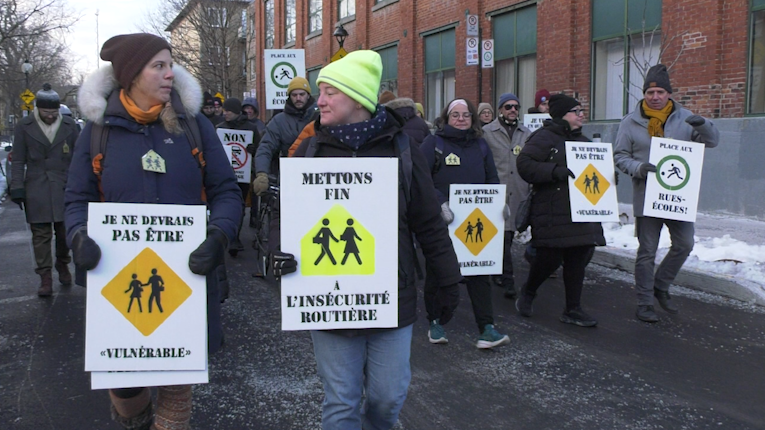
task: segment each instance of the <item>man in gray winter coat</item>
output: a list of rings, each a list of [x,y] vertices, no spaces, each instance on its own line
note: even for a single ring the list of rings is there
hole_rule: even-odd
[[[33,250],[37,267],[34,271],[42,278],[37,295],[43,297],[52,295],[52,262],[51,242],[55,231],[55,267],[59,275],[59,282],[65,286],[70,286],[73,279],[68,268],[71,258],[67,244],[64,222],[64,195],[69,167],[75,143],[79,135],[79,129],[72,117],[59,115],[60,102],[59,95],[46,83],[42,90],[36,94],[36,107],[32,114],[22,119],[15,131],[13,149],[13,160],[10,190],[11,199],[26,211],[26,218],[32,233]]]
[[[528,184],[519,176],[516,166],[516,160],[532,132],[519,121],[520,104],[519,100],[512,92],[500,95],[498,107],[499,116],[483,127],[484,138],[490,147],[501,184],[506,184],[506,204],[509,209],[509,215],[505,220],[503,268],[500,284],[505,288],[505,297],[511,299],[516,297],[511,251],[515,228],[515,216],[518,207],[528,192]]]
[[[649,68],[643,88],[644,96],[634,111],[623,118],[618,129],[615,145],[614,158],[616,167],[632,177],[633,191],[633,207],[636,233],[639,243],[635,266],[635,279],[638,301],[636,315],[639,320],[655,324],[659,319],[654,310],[654,296],[665,311],[672,314],[679,313],[669,294],[669,287],[692,250],[694,243],[694,223],[643,216],[643,210],[647,176],[652,172],[656,172],[656,166],[649,163],[650,147],[652,136],[704,143],[708,149],[718,146],[719,132],[711,121],[689,111],[670,98],[672,90],[667,69],[664,65],[659,64]],[[667,225],[673,245],[654,274],[655,259],[660,233],[663,225]]]

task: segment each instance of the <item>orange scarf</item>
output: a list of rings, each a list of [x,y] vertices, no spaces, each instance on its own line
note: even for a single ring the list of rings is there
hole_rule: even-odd
[[[147,111],[145,111],[136,105],[134,101],[128,96],[123,88],[120,92],[120,100],[130,116],[134,118],[139,124],[148,124],[157,120],[161,112],[165,105],[163,104],[156,105],[152,107]]]
[[[642,104],[643,111],[649,119],[649,121],[647,129],[650,137],[664,137],[664,133],[663,128],[665,123],[673,108],[673,102],[670,100],[664,108],[660,110],[651,109],[647,104],[643,99]]]

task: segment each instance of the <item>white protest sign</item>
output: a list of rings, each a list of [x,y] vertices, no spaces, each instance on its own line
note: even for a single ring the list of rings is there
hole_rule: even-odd
[[[542,113],[538,114],[523,114],[523,122],[524,126],[528,128],[532,132],[533,132],[542,127],[545,120],[551,119],[550,115],[546,113]]]
[[[101,372],[91,372],[91,390],[117,388],[146,387],[159,386],[200,384],[209,383],[209,374],[208,369],[206,366],[204,370],[196,371],[123,371]]]
[[[485,39],[482,44],[482,68],[494,68],[494,46],[493,39]]]
[[[284,158],[280,165],[281,203],[281,225],[290,227],[281,229],[281,247],[283,251],[294,254],[298,264],[296,272],[281,279],[282,330],[309,330],[396,327],[398,322],[398,160],[394,158]]]
[[[695,222],[696,218],[705,146],[704,144],[657,137],[652,137],[649,162],[656,166],[656,172],[648,175],[647,179],[643,214],[647,216],[682,221]]]
[[[504,224],[503,210],[505,203],[505,184],[450,184],[449,206],[454,214],[454,220],[449,226],[449,232],[460,266],[462,276],[501,274],[503,266]]]
[[[572,222],[618,222],[618,203],[615,182],[612,145],[608,143],[571,141],[565,141],[567,167],[576,175],[575,179],[569,178],[569,196],[571,212]]]
[[[466,65],[479,65],[479,46],[478,37],[468,37],[466,40]]]
[[[266,49],[264,52],[264,64],[266,79],[266,109],[283,109],[287,99],[287,89],[291,80],[298,76],[305,77],[305,53],[303,49]]]
[[[253,143],[254,132],[250,130],[239,130],[219,128],[216,131],[220,140],[224,147],[228,147],[226,152],[233,169],[237,178],[237,182],[249,184],[251,179],[251,170],[252,158],[246,150],[246,146]]]
[[[207,299],[205,277],[193,274],[188,267],[189,254],[206,238],[206,206],[112,203],[89,203],[87,233],[100,247],[102,256],[96,268],[88,272],[87,284],[85,371],[144,370],[205,370],[207,362]]]

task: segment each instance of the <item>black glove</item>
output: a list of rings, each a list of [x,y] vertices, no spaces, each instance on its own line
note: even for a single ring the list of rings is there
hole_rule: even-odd
[[[693,127],[697,127],[702,125],[706,122],[704,118],[698,115],[691,115],[685,119],[685,122],[692,126]]]
[[[254,156],[256,152],[257,147],[253,144],[248,144],[246,147],[246,151],[250,154]]]
[[[574,173],[569,169],[564,166],[556,166],[552,173],[553,178],[557,181],[565,181],[569,177],[575,179]]]
[[[284,253],[276,250],[272,255],[271,260],[271,265],[274,277],[278,281],[284,275],[295,272],[297,267],[297,263],[295,260],[294,255],[288,253]]]
[[[439,319],[439,323],[443,325],[451,320],[458,305],[460,299],[459,284],[455,284],[441,287],[437,290],[436,295],[437,306],[442,310]]]
[[[638,170],[640,175],[644,178],[648,176],[648,172],[656,172],[656,166],[652,164],[645,162],[640,165]]]
[[[227,247],[228,240],[223,232],[217,228],[209,228],[207,232],[207,238],[200,244],[198,248],[191,253],[189,257],[189,267],[192,272],[199,275],[207,275],[223,262],[224,253]]]
[[[9,192],[11,200],[19,206],[21,210],[24,210],[25,198],[25,190],[23,189],[16,189]]]
[[[72,239],[72,246],[73,258],[76,265],[85,270],[93,270],[98,264],[101,257],[101,252],[100,248],[94,240],[88,236],[86,228],[83,227],[76,231]]]

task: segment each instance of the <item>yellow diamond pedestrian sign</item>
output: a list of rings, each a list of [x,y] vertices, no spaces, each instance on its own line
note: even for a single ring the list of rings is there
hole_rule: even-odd
[[[485,215],[480,209],[476,208],[454,232],[455,237],[466,246],[471,253],[477,256],[492,239],[497,234],[498,230]]]
[[[31,102],[35,99],[35,95],[28,89],[26,89],[20,96],[23,101],[27,104],[31,104]]]
[[[340,275],[370,275],[375,273],[375,239],[369,231],[342,206],[337,203],[324,215],[317,222],[300,241],[301,257],[300,271],[303,276]]]
[[[609,181],[591,164],[589,164],[575,181],[575,185],[593,205],[596,205],[603,196],[610,185]]]
[[[192,295],[192,289],[150,248],[145,248],[129,263],[101,290],[101,294],[132,324],[145,336],[151,335],[177,309]]]

